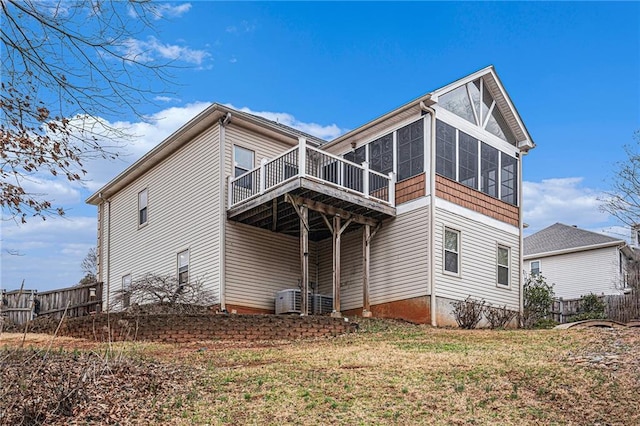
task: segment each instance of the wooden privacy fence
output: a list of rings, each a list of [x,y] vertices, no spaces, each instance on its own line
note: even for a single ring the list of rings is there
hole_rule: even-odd
[[[604,316],[608,319],[624,323],[626,323],[634,319],[640,319],[640,291],[634,290],[633,292],[621,295],[606,295],[597,296],[599,300],[603,302],[605,307]],[[553,305],[551,315],[553,320],[560,323],[566,323],[574,321],[574,319],[580,312],[581,303],[583,299],[556,299]]]
[[[71,317],[83,316],[102,311],[102,296],[103,286],[100,282],[38,293],[37,290],[20,290],[10,291],[2,290],[2,301],[0,307],[1,315],[14,324],[23,324],[37,316],[46,315],[51,318],[60,319],[64,315]]]

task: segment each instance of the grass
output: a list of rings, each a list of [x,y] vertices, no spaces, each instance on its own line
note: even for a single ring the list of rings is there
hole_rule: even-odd
[[[640,388],[640,370],[637,355],[640,351],[640,330],[557,330],[531,331],[447,330],[380,320],[360,320],[360,333],[335,338],[310,341],[242,343],[224,342],[200,342],[183,346],[152,343],[128,343],[118,347],[123,356],[150,362],[178,365],[194,372],[188,393],[174,396],[172,400],[153,402],[163,408],[163,424],[257,424],[264,425],[329,423],[343,425],[410,424],[639,424],[640,415],[634,408]],[[73,348],[74,339],[66,339],[65,348],[78,351],[100,350],[100,344],[92,347],[82,340]]]

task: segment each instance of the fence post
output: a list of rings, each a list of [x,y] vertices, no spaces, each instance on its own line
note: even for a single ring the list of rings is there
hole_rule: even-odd
[[[307,155],[306,148],[306,138],[302,137],[299,137],[299,145],[298,149],[299,153],[298,155],[299,159],[299,171],[300,177],[305,177],[306,175],[306,153]]]

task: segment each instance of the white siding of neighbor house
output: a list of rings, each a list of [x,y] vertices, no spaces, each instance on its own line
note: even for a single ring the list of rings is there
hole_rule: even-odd
[[[574,299],[591,293],[598,294],[618,294],[617,288],[620,284],[619,263],[619,252],[616,246],[539,258],[528,256],[524,263],[524,268],[529,274],[531,261],[539,260],[541,274],[549,284],[554,284],[554,290],[556,297],[561,297],[567,299]]]
[[[519,304],[519,238],[518,229],[513,226],[513,233],[448,211],[437,207],[436,212],[434,254],[435,258],[436,296],[456,300],[462,300],[469,296],[478,299],[482,299],[494,305],[506,305],[511,309],[518,310]],[[460,276],[454,276],[444,273],[443,260],[443,236],[445,227],[460,231]],[[497,285],[497,245],[502,245],[511,248],[510,279],[511,283],[509,288]]]
[[[428,295],[428,207],[421,207],[386,221],[371,242],[370,278],[370,304],[374,305]],[[362,307],[363,296],[362,291],[362,229],[343,235],[341,247],[341,309],[346,310]],[[327,238],[318,244],[319,257],[320,293],[332,295],[332,240]]]
[[[254,308],[273,310],[276,292],[283,289],[297,288],[301,277],[301,267],[299,238],[226,220],[225,253],[225,303],[232,305],[238,305]],[[272,159],[298,143],[293,139],[287,144],[238,126],[232,123],[225,128],[225,176],[231,176],[233,172],[233,146],[237,145],[254,152],[254,167],[258,167],[262,158]],[[310,241],[310,281],[314,281],[315,272],[314,263],[314,244]]]
[[[122,287],[122,277],[131,273],[133,281],[148,273],[177,275],[177,253],[189,249],[189,275],[191,280],[201,279],[208,290],[214,293],[219,301],[219,199],[222,180],[219,171],[219,129],[216,123],[111,198],[110,207],[102,216],[102,254],[107,257],[107,244],[110,244],[109,275],[108,279],[111,295]],[[138,193],[144,189],[148,190],[148,224],[138,227]],[[106,276],[106,262],[102,262],[102,273]],[[111,233],[107,226],[109,214],[111,218]]]

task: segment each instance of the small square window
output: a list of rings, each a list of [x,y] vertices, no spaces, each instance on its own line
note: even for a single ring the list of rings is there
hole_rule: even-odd
[[[460,235],[459,231],[453,230],[445,227],[443,253],[444,261],[444,271],[459,275],[459,245]]]
[[[139,192],[138,197],[138,222],[139,226],[145,225],[148,221],[148,193],[147,189],[142,190],[144,191]]]
[[[510,248],[502,246],[498,246],[497,253],[497,283],[502,286],[510,286]]]
[[[186,250],[178,253],[178,282],[179,286],[183,286],[188,283],[189,275],[189,250]]]
[[[540,273],[540,261],[531,261],[530,264],[530,273],[532,276],[539,275]]]

